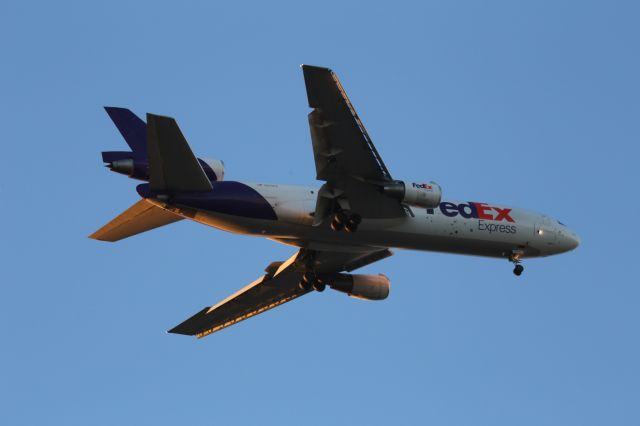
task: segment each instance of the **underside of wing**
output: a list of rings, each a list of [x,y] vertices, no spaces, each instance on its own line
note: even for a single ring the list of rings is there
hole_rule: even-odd
[[[320,274],[335,274],[342,271],[350,271],[384,258],[393,254],[388,250],[373,250],[358,252],[349,252],[321,251],[303,249],[284,262],[273,262],[266,269],[266,274],[220,302],[210,307],[205,308],[169,331],[171,333],[194,336],[201,338],[302,296],[312,291],[310,287],[300,285],[303,276],[308,270]]]
[[[113,242],[172,223],[182,220],[182,217],[165,210],[148,202],[143,199],[139,201],[90,236],[90,238],[104,241]]]
[[[383,194],[382,187],[393,181],[389,172],[336,75],[328,68],[302,65],[309,104],[313,110],[309,115],[309,123],[315,162],[317,179],[326,181],[318,201],[316,225],[337,205],[341,209],[354,211],[364,218],[386,218],[401,217],[405,215],[405,210],[399,201]]]
[[[171,333],[190,335],[200,338],[232,325],[285,303],[303,295],[311,291],[303,289],[298,286],[303,273],[292,271],[287,271],[272,278],[266,276],[262,277],[215,305],[204,309],[169,331]]]
[[[335,73],[326,68],[302,65],[309,104],[314,109],[309,115],[309,121],[317,169],[317,180],[330,180],[341,177],[345,173],[365,179],[384,181],[392,181],[390,173],[382,160]]]

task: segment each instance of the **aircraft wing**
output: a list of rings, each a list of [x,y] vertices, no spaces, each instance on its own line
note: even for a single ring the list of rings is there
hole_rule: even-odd
[[[195,336],[201,338],[283,304],[308,293],[313,290],[304,289],[299,286],[304,271],[311,266],[316,272],[329,273],[352,270],[389,256],[393,254],[388,250],[372,250],[357,252],[334,252],[325,251],[321,252],[302,249],[284,262],[273,262],[264,270],[268,273],[215,305],[205,308],[169,331],[171,333]]]
[[[302,65],[309,105],[314,110],[308,115],[316,169],[316,179],[327,181],[319,195],[339,203],[341,208],[351,210],[359,214],[364,218],[381,218],[400,217],[406,215],[405,210],[399,201],[383,194],[380,189],[383,184],[394,181],[391,176],[337,77],[330,69],[306,65]],[[315,225],[327,215],[317,210]],[[321,208],[319,200],[320,210],[327,210],[330,208]]]
[[[113,242],[172,223],[182,220],[182,217],[154,205],[144,199],[142,199],[91,235],[90,238],[103,241]]]

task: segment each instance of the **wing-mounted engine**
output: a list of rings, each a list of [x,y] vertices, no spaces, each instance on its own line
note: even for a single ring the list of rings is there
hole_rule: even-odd
[[[323,291],[327,285],[333,289],[349,295],[358,299],[371,300],[385,300],[389,294],[389,289],[391,285],[388,278],[383,275],[361,275],[341,274],[317,275],[312,272],[307,272],[302,275],[300,283],[300,288],[304,290],[309,290],[312,288],[318,291]]]
[[[348,274],[343,273],[327,274],[318,274],[308,271],[303,274],[299,285],[300,289],[307,291],[313,289],[317,291],[324,291],[326,286],[338,291],[345,293],[351,297],[367,300],[383,300],[388,297],[390,289],[390,282],[388,278],[382,274],[376,275]]]
[[[390,282],[388,278],[382,274],[378,275],[346,274],[337,274],[328,280],[328,285],[335,290],[346,293],[351,297],[367,300],[383,300],[388,297],[390,289]]]
[[[383,188],[383,192],[391,197],[395,198],[406,204],[413,206],[427,208],[433,208],[439,206],[442,196],[442,191],[440,186],[436,182],[424,183],[408,183],[401,181],[394,181],[393,183],[385,184]]]

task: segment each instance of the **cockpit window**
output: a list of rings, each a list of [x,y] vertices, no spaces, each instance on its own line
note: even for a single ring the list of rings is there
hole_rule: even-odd
[[[561,225],[566,227],[566,225],[560,221],[558,220],[557,222]]]

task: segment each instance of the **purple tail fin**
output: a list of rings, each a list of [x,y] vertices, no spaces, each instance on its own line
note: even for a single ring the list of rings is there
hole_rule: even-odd
[[[147,159],[147,134],[146,123],[128,109],[116,107],[104,107],[106,111],[133,152],[133,158]]]

